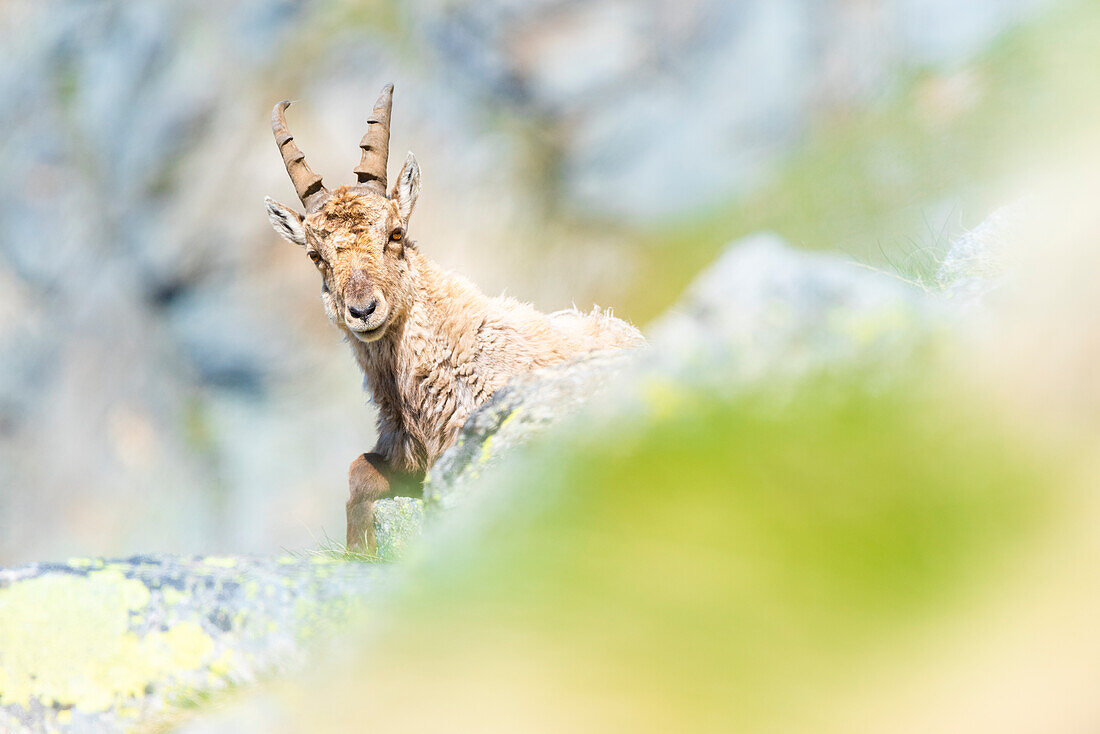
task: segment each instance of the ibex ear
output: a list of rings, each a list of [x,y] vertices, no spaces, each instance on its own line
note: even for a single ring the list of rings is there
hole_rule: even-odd
[[[303,217],[293,210],[275,201],[269,197],[265,197],[265,203],[268,216],[275,231],[285,239],[295,244],[304,246],[306,241],[303,223]]]
[[[402,168],[390,192],[389,196],[396,204],[403,223],[406,227],[418,197],[421,185],[421,179],[419,166],[412,152],[408,153]]]

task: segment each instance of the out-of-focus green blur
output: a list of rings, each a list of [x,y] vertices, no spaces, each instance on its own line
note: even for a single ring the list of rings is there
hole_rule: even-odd
[[[869,389],[857,381],[825,377],[793,390],[765,388],[750,398],[722,399],[688,389],[660,395],[643,421],[581,427],[535,447],[499,484],[494,510],[471,531],[443,542],[412,567],[400,593],[373,609],[362,637],[341,635],[340,650],[306,675],[272,685],[273,696],[245,699],[236,722],[267,706],[282,731],[339,730],[363,719],[386,730],[563,731],[929,731],[1029,731],[1035,725],[1097,720],[1077,691],[1096,675],[1095,665],[1079,665],[1097,647],[1092,636],[1079,637],[1081,618],[1065,614],[1066,630],[1053,629],[1017,610],[1020,598],[1051,592],[1039,608],[1062,616],[1066,579],[1081,580],[1076,571],[1065,572],[1066,549],[1049,540],[1075,526],[1066,513],[1080,511],[1078,480],[1093,441],[1050,441],[1012,420],[986,389],[960,388],[949,370],[928,364],[885,389]],[[1066,694],[1031,685],[1014,700],[1003,680],[1010,670],[1047,670],[1044,655],[1014,659],[1021,640],[1046,638],[1069,635],[1081,645],[1049,683]],[[919,698],[948,682],[964,688],[932,701]],[[1073,539],[1068,557],[1096,560]]]
[[[541,448],[525,492],[531,504],[501,518],[457,564],[438,562],[410,606],[418,614],[409,625],[432,652],[416,662],[442,671],[464,660],[494,676],[499,666],[526,668],[560,696],[546,731],[568,724],[571,708],[591,706],[598,717],[625,710],[632,730],[727,729],[777,715],[792,690],[812,689],[826,695],[871,643],[958,597],[1004,573],[1025,540],[1043,525],[1052,498],[1043,493],[1058,477],[974,406],[915,381],[874,397],[848,385],[822,382],[778,399],[759,398],[716,403],[706,395],[684,395],[669,415],[640,430],[627,427]],[[459,685],[463,697],[494,689]],[[441,649],[454,658],[431,659]]]

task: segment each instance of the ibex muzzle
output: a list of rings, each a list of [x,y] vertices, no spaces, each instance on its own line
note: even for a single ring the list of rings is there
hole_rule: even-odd
[[[374,287],[369,270],[361,268],[353,271],[345,287],[344,294],[345,311],[344,320],[347,327],[357,339],[368,341],[372,341],[382,335],[389,315],[389,309],[384,294]]]

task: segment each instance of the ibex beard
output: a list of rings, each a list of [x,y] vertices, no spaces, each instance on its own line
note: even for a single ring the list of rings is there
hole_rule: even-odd
[[[373,503],[381,497],[421,493],[424,473],[453,442],[468,416],[514,375],[558,363],[590,350],[642,346],[644,339],[635,327],[596,308],[586,315],[571,309],[548,315],[510,297],[486,297],[465,278],[438,268],[406,234],[421,186],[420,166],[410,151],[392,187],[387,188],[388,147],[393,85],[386,85],[378,99],[361,142],[362,158],[355,172],[358,183],[329,191],[309,166],[285,124],[286,101],[277,104],[272,113],[272,129],[287,171],[306,212],[301,214],[268,198],[265,203],[271,224],[282,237],[303,248],[322,276],[322,303],[331,322],[346,335],[378,409],[378,439],[373,451],[356,457],[349,470],[349,498],[347,502],[347,544],[350,549],[374,552]]]

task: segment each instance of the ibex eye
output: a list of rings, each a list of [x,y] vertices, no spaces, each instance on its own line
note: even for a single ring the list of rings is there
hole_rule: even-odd
[[[318,252],[314,251],[310,251],[308,254],[310,258],[315,264],[319,265],[322,263],[322,259]]]
[[[402,238],[404,233],[402,229],[399,228],[394,230],[391,234],[391,241],[400,241]]]

